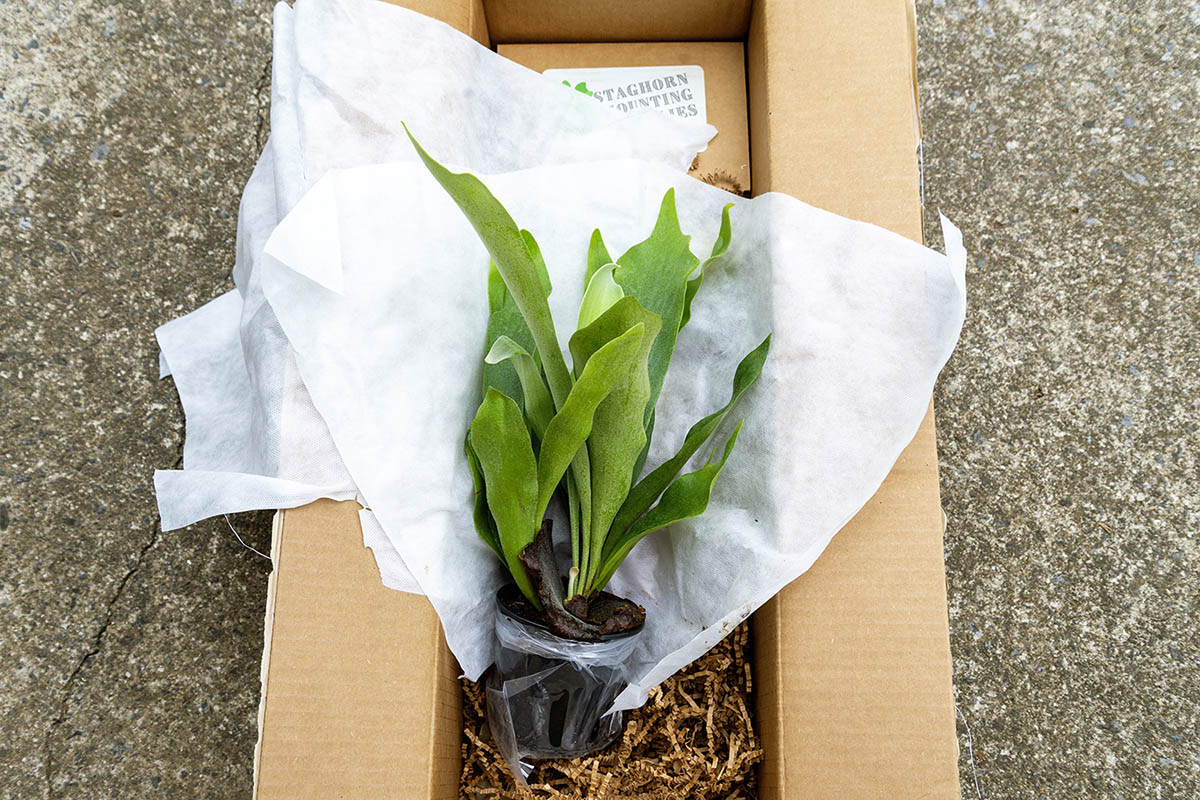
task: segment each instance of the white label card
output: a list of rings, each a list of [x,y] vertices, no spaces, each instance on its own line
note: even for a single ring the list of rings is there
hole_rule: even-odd
[[[656,110],[707,123],[703,69],[697,65],[682,66],[629,67],[607,68],[549,69],[543,73],[589,95],[611,107],[627,113],[636,113],[648,110]]]

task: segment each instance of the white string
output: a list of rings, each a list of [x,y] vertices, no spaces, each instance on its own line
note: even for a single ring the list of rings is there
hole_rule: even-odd
[[[227,514],[224,514],[224,518],[229,528],[237,539],[245,548],[262,557],[268,560],[271,560],[270,556],[263,553],[245,542],[233,526]]]
[[[956,712],[962,721],[968,736],[968,750],[970,758],[970,764],[972,771],[972,775],[977,796],[981,800],[982,800],[982,795],[979,782],[978,773],[975,763],[973,748],[973,737],[968,723],[965,717],[957,705],[955,705]]]

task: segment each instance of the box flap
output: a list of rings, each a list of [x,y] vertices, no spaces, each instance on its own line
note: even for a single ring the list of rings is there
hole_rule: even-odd
[[[491,39],[494,43],[674,41],[744,40],[750,15],[751,0],[610,0],[599,2],[586,0],[484,0]]]
[[[807,797],[958,798],[957,758],[935,434],[932,410],[876,496],[835,538],[814,567],[754,615],[759,719],[768,753],[762,768],[762,798]],[[851,4],[828,0],[757,2],[747,44],[754,191],[783,191],[840,214],[878,224],[919,241],[922,235],[911,13],[909,0],[879,0]]]
[[[280,512],[271,547],[276,566],[268,606],[264,671],[270,674],[263,687],[255,796],[261,800],[342,797],[351,787],[355,798],[448,798],[456,795],[459,773],[460,703],[456,663],[445,645],[437,616],[425,597],[384,588],[371,551],[363,546],[357,503],[322,500],[302,508]]]

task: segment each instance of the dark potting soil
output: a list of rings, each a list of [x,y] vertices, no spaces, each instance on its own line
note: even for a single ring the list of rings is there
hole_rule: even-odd
[[[625,729],[612,746],[589,757],[539,762],[528,779],[529,789],[519,788],[502,756],[496,751],[486,724],[484,684],[463,680],[463,766],[459,797],[469,800],[488,798],[580,800],[599,797],[609,800],[675,800],[679,798],[750,800],[757,797],[755,766],[763,756],[754,727],[748,624],[743,623],[710,651],[652,691],[645,707],[627,713]]]
[[[566,609],[576,616],[598,627],[603,638],[634,634],[642,628],[645,620],[645,611],[640,605],[602,590],[589,601],[579,596],[572,598],[565,603]],[[514,584],[507,584],[498,593],[499,600],[508,613],[523,622],[548,630],[554,630],[544,614],[533,606]]]

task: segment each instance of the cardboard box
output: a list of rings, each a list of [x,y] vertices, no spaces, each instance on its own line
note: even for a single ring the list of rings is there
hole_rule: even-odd
[[[705,68],[710,119],[722,129],[708,156],[716,167],[745,170],[747,141],[751,191],[785,191],[815,205],[921,239],[921,221],[915,69],[915,27],[911,0],[871,0],[852,4],[828,0],[685,0],[581,2],[570,0],[405,0],[403,4],[441,19],[533,67],[700,63]],[[761,798],[958,798],[957,759],[933,410],[874,498],[836,537],[816,565],[752,617],[757,718],[766,756],[761,768]],[[424,598],[383,588],[371,552],[363,547],[355,504],[321,501],[277,516],[267,611],[259,746],[256,750],[256,798],[452,798],[458,795],[460,718],[456,665],[445,645],[437,618]],[[604,44],[524,46],[532,42],[609,42]],[[660,42],[630,48],[613,40]]]

